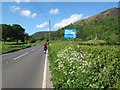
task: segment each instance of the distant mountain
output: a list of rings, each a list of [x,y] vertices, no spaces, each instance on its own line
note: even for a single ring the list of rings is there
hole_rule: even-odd
[[[31,36],[32,38],[39,39],[42,37],[44,37],[44,34],[48,32],[37,32],[32,35]]]
[[[48,39],[49,35],[49,32],[48,31],[44,31],[42,32],[37,32],[31,35],[32,38],[37,39]],[[51,33],[53,32],[52,30]]]
[[[120,20],[120,8],[112,8],[105,11],[101,12],[100,13],[86,19],[78,21],[74,23],[57,30],[58,31],[52,32],[51,33],[51,39],[64,39],[64,29],[73,29],[73,28],[77,29],[77,38],[79,38],[83,40],[90,40],[95,39],[104,40],[108,42],[113,42],[115,43],[120,41],[118,40],[120,35],[118,34],[120,34],[119,30],[120,26],[119,28],[119,23],[118,23]],[[42,36],[48,36],[48,32],[38,32],[32,35],[32,36],[36,38],[42,37],[45,38]]]

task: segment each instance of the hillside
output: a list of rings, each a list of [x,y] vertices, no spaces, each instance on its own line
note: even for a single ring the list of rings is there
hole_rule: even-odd
[[[109,9],[105,11],[101,12],[98,14],[88,18],[81,21],[76,22],[76,24],[83,26],[85,24],[87,24],[91,22],[91,21],[98,20],[96,21],[102,20],[108,17],[115,17],[119,15],[120,15],[120,12],[117,11],[120,11],[120,8],[112,8],[110,9]]]
[[[120,8],[112,8],[110,9],[109,9],[105,11],[101,12],[98,14],[83,20],[78,21],[74,23],[64,27],[60,29],[55,32],[51,32],[51,39],[64,39],[64,29],[73,29],[73,28],[77,29],[77,38],[80,38],[82,40],[90,40],[95,39],[104,40],[111,43],[118,43],[119,41],[118,39],[120,35],[118,34],[120,34],[118,28],[119,30],[118,26],[119,28],[118,21],[119,19],[117,18],[120,18],[120,12],[117,11],[120,11]],[[39,32],[31,36],[38,37],[42,36],[41,37],[44,35],[44,36],[48,36],[48,33],[44,32]]]
[[[37,32],[32,35],[31,36],[31,37],[36,39],[40,39],[45,37],[45,34],[49,33],[47,32]]]

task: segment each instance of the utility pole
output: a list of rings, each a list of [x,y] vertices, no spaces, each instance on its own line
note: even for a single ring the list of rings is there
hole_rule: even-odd
[[[51,30],[51,21],[49,19],[49,44],[50,42],[50,36],[51,32],[50,34]]]

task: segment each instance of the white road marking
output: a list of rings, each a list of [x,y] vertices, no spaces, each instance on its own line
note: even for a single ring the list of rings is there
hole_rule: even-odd
[[[46,52],[45,64],[44,67],[43,80],[42,84],[42,88],[46,88],[46,78],[47,66],[47,61],[48,57],[47,59],[48,55]],[[48,51],[47,50],[47,52],[48,52]]]
[[[28,52],[25,53],[15,58],[12,59],[14,60],[18,59],[28,54]]]
[[[8,61],[5,63],[10,63]]]
[[[30,51],[35,51],[37,49],[34,49]]]

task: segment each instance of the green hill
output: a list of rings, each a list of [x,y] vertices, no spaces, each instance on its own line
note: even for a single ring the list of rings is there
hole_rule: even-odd
[[[30,36],[33,38],[38,39],[45,38],[45,35],[49,33],[47,32],[37,32],[34,34]]]
[[[120,11],[119,13],[120,8],[112,8],[110,9],[109,9],[98,14],[83,20],[81,20],[69,25],[57,30],[58,31],[52,32],[51,33],[51,39],[55,40],[56,39],[64,39],[64,29],[73,29],[73,28],[77,29],[77,38],[78,38],[84,41],[89,40],[106,40],[104,41],[112,43],[116,43],[120,42],[119,39],[120,34],[119,29],[118,21],[120,20],[119,17],[120,19]],[[48,36],[48,32],[39,32],[32,35],[32,36],[36,38],[41,37],[45,38],[46,37]]]

